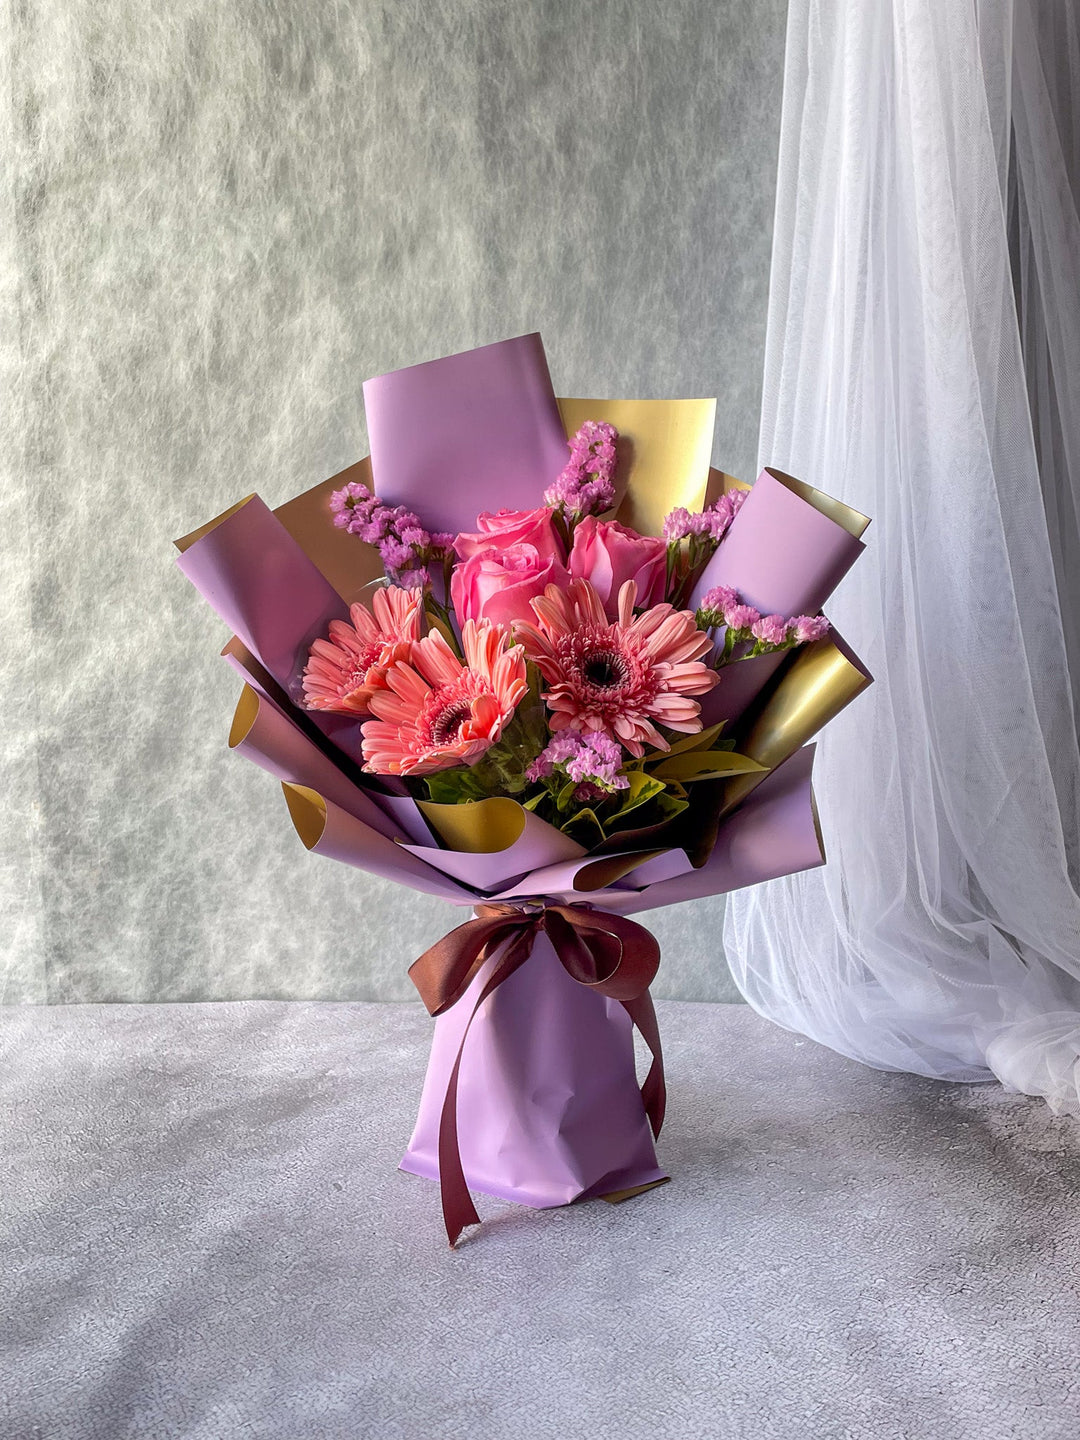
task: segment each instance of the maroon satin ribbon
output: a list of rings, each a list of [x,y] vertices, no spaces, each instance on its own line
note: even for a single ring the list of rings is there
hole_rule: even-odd
[[[622,1004],[641,1034],[654,1059],[640,1092],[654,1136],[658,1136],[663,1122],[666,1094],[660,1036],[649,987],[659,967],[659,943],[645,927],[627,918],[577,906],[539,905],[523,908],[500,904],[477,906],[476,917],[450,932],[415,961],[408,972],[431,1016],[441,1015],[460,999],[488,956],[503,946],[499,960],[477,998],[465,1028],[447,1087],[441,1114],[438,1153],[443,1214],[451,1249],[466,1226],[480,1223],[466,1183],[460,1154],[457,1125],[457,1095],[460,1064],[469,1029],[482,1003],[530,956],[537,933],[545,930],[564,969],[577,982]]]

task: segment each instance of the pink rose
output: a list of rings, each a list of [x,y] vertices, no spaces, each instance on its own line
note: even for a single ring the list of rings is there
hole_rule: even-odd
[[[529,602],[542,594],[547,584],[567,585],[570,577],[558,559],[540,553],[533,544],[519,543],[505,547],[489,543],[487,550],[477,551],[455,566],[451,580],[451,601],[459,621],[487,619],[508,626],[519,620],[535,621],[535,617]]]
[[[494,547],[502,549],[523,544],[533,546],[540,556],[562,563],[564,558],[563,546],[554,527],[554,513],[550,508],[543,507],[530,511],[501,510],[497,512],[484,512],[477,517],[478,533],[459,533],[453,545],[462,561]]]
[[[658,537],[642,536],[614,521],[601,521],[590,515],[578,524],[569,561],[571,577],[588,579],[596,590],[610,620],[617,617],[619,589],[627,580],[637,582],[637,606],[645,609],[664,600],[666,577],[666,543]]]

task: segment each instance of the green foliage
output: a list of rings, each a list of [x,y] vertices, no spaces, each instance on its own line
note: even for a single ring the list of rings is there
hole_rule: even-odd
[[[727,750],[715,749],[702,751],[693,751],[666,758],[654,766],[651,775],[663,782],[672,780],[684,783],[700,780],[761,771],[765,768],[749,757]]]
[[[551,739],[536,670],[530,666],[528,692],[501,738],[475,765],[437,772],[426,778],[426,791],[433,801],[456,804],[496,795],[516,798],[526,808],[590,847],[630,829],[635,830],[675,818],[689,808],[687,785],[764,770],[757,762],[734,751],[733,742],[721,739],[722,723],[690,736],[672,735],[668,751],[655,750],[638,760],[628,760],[622,771],[629,786],[584,804],[574,801],[577,783],[557,774],[534,786],[525,781],[525,771]]]

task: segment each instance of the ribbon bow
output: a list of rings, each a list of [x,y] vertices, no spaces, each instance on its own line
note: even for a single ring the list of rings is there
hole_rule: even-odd
[[[457,1125],[457,1091],[461,1059],[469,1029],[481,1005],[531,954],[537,933],[545,931],[562,966],[575,981],[623,1005],[654,1057],[640,1094],[654,1135],[658,1137],[663,1122],[666,1094],[660,1038],[649,986],[659,967],[660,947],[648,929],[627,918],[582,907],[539,903],[524,908],[503,904],[476,906],[476,917],[451,931],[416,960],[408,972],[431,1016],[443,1014],[460,999],[486,959],[501,947],[501,956],[473,1005],[449,1079],[441,1113],[438,1151],[442,1208],[451,1249],[466,1226],[480,1223],[466,1184],[459,1148]]]

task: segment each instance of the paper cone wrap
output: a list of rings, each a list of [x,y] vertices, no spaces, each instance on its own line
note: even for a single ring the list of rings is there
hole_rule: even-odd
[[[691,608],[697,608],[706,592],[720,585],[734,587],[742,601],[762,614],[816,615],[865,547],[860,537],[870,522],[867,517],[780,470],[765,468],[753,486],[730,528],[728,535],[706,567],[692,593]],[[705,725],[722,720],[734,726],[791,660],[790,652],[778,652],[735,662],[722,668],[720,684],[702,700],[702,715]]]

